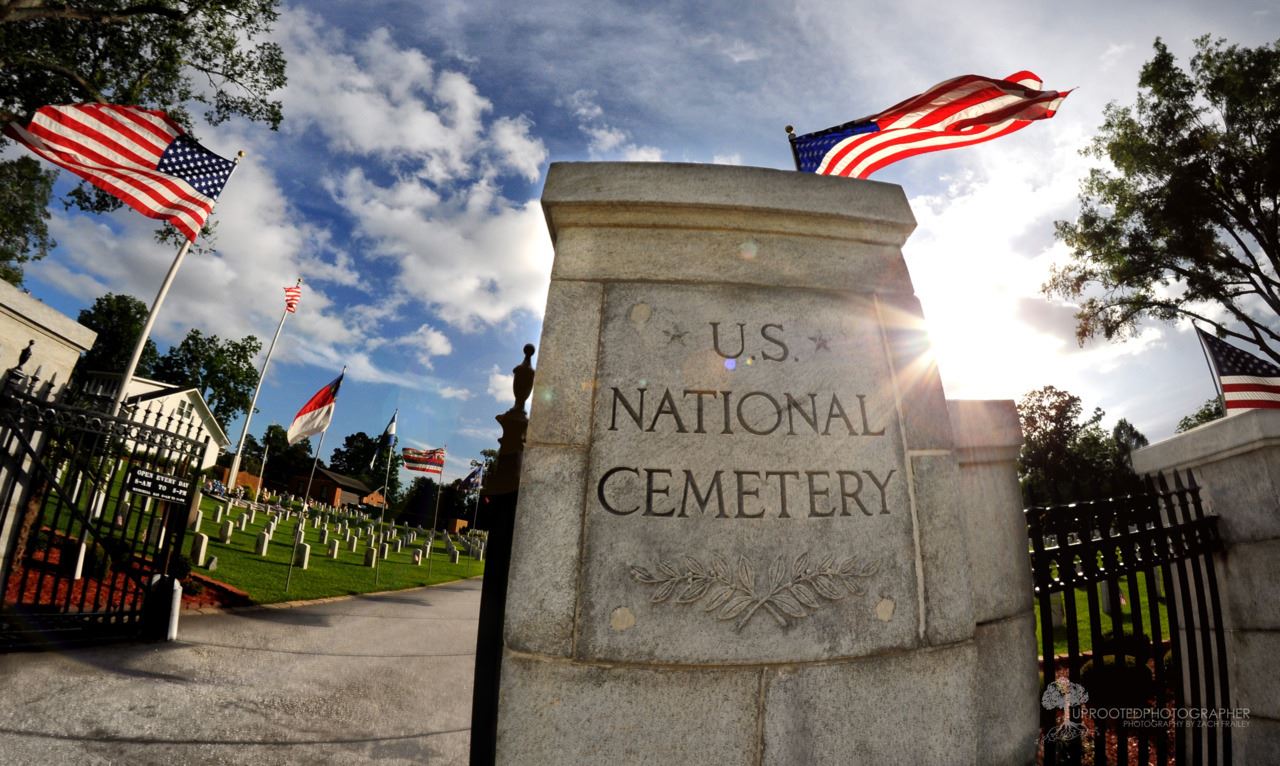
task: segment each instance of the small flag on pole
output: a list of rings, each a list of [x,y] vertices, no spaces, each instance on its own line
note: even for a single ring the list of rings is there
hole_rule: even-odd
[[[1207,350],[1219,379],[1227,415],[1238,414],[1241,410],[1264,408],[1280,408],[1280,367],[1236,347],[1197,328],[1198,333]]]
[[[43,158],[75,174],[124,202],[142,215],[171,222],[189,240],[195,241],[236,163],[215,154],[185,134],[181,127],[164,113],[133,106],[98,104],[40,106],[28,126],[8,122],[4,132]]]
[[[1051,118],[1069,92],[1043,91],[1040,77],[1022,70],[1002,80],[975,75],[966,75],[945,81],[882,112],[832,128],[790,138],[798,171],[863,179],[893,162],[920,154],[981,143],[1016,131],[1036,120]]]
[[[336,404],[336,398],[345,374],[345,372],[328,385],[317,391],[299,411],[287,432],[287,442],[292,445],[312,435],[326,430],[331,421]]]
[[[377,457],[381,450],[385,446],[394,446],[396,434],[396,422],[398,414],[398,410],[396,410],[378,441],[378,447],[375,451],[370,464],[371,471],[376,463]]]
[[[461,485],[463,489],[468,491],[473,490],[479,487],[480,483],[482,467],[477,466],[463,479]]]
[[[289,313],[295,313],[300,301],[301,293],[301,288],[299,284],[294,286],[288,286],[283,288],[285,293],[285,310]]]
[[[405,469],[418,472],[442,474],[445,458],[445,449],[422,450],[403,448],[402,455]]]

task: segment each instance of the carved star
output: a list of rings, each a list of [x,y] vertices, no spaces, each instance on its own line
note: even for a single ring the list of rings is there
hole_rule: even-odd
[[[673,325],[672,329],[663,331],[667,338],[669,345],[678,341],[682,346],[685,345],[685,336],[688,334],[687,331],[681,329],[679,325]]]
[[[829,339],[824,336],[820,331],[814,336],[809,336],[809,338],[815,345],[815,352],[819,350],[825,350],[830,351],[829,344]]]

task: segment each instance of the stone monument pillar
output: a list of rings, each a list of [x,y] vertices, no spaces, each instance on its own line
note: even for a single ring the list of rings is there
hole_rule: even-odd
[[[1025,598],[973,594],[965,515],[991,481],[961,479],[952,422],[900,248],[915,224],[900,186],[753,168],[699,165],[584,163],[552,165],[542,199],[556,253],[521,478],[507,605],[496,760],[503,764],[634,763],[796,764],[1025,762],[1034,751],[1034,730],[1007,757],[979,751],[984,711],[1003,705],[1037,708],[1033,649],[1022,631],[1030,577],[988,584],[990,588],[1028,588]],[[976,607],[994,624],[992,640],[1013,646],[1020,683],[999,684],[978,675],[1000,665],[975,639]],[[980,543],[999,560],[991,573],[1026,555],[1025,529],[1015,515],[1013,532]],[[981,701],[979,694],[1012,689],[1013,699]]]

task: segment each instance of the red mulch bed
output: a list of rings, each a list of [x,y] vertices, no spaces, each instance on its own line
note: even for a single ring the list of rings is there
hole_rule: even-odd
[[[80,580],[67,579],[60,571],[62,547],[52,546],[23,561],[15,562],[10,573],[4,598],[5,604],[42,605],[60,605],[69,602],[71,611],[79,611],[82,603],[84,611],[110,611],[133,604],[136,597],[140,603],[141,596],[135,583],[123,572],[114,572],[106,579],[86,573]]]
[[[182,605],[184,609],[216,607],[223,608],[250,605],[254,603],[247,593],[234,587],[193,572],[189,578],[198,588],[183,587]],[[197,589],[200,593],[192,593]]]
[[[15,564],[10,574],[3,600],[4,605],[47,606],[60,611],[63,604],[69,604],[70,612],[84,611],[89,612],[112,611],[141,605],[143,596],[134,581],[124,572],[113,572],[105,579],[86,570],[80,580],[69,579],[68,573],[61,571],[62,546],[53,545]],[[182,608],[224,608],[250,605],[254,603],[246,592],[194,572],[189,577],[190,585],[184,584]]]

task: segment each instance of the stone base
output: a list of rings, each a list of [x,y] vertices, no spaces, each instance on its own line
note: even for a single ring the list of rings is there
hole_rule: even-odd
[[[974,697],[977,651],[972,641],[946,647],[865,658],[849,662],[775,667],[650,669],[535,659],[507,651],[503,660],[497,760],[500,764],[693,763],[751,766],[778,766],[867,763],[971,764],[978,761],[973,733],[982,727]]]

